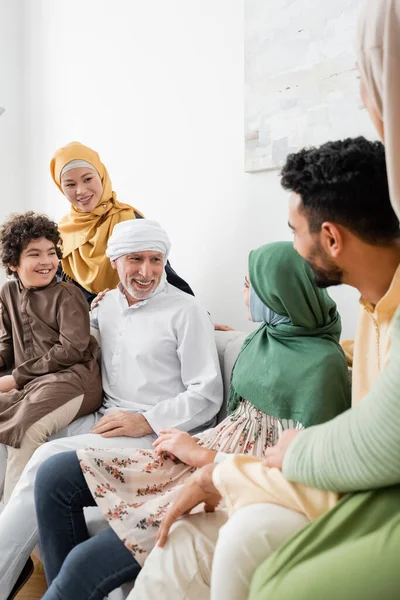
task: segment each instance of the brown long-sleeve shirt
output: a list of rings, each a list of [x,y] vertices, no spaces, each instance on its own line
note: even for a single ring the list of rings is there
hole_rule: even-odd
[[[11,370],[19,389],[0,394],[0,442],[17,447],[23,435],[30,425],[76,396],[84,394],[83,402],[76,418],[94,411],[101,404],[102,394],[97,342],[90,335],[90,325],[87,303],[81,291],[72,284],[54,281],[44,288],[24,288],[18,280],[11,280],[4,284],[0,291],[0,355],[3,360],[3,374]]]

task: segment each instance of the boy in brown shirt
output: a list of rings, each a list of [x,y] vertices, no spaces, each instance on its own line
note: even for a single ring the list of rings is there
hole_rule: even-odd
[[[8,457],[5,478],[4,499],[8,499],[25,466],[35,450],[52,435],[79,417],[93,412],[103,402],[97,343],[91,335],[87,303],[81,291],[71,283],[57,282],[55,277],[61,255],[61,240],[57,225],[45,216],[29,212],[11,217],[0,229],[0,259],[8,275],[13,277],[0,289],[0,443],[7,445]],[[0,486],[5,474],[0,472]]]

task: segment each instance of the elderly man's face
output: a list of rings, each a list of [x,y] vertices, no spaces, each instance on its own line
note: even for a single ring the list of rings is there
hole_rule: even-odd
[[[144,300],[152,294],[160,283],[164,269],[164,256],[162,253],[153,251],[144,251],[128,254],[120,257],[111,263],[113,267],[117,269],[120,280],[128,293],[134,300],[139,301]]]

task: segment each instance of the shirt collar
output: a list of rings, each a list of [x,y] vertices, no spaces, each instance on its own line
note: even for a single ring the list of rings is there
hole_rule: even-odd
[[[19,277],[15,276],[16,281],[17,279],[18,288],[21,293],[26,293],[32,291],[41,291],[55,286],[58,282],[55,276],[50,283],[45,286],[25,288],[22,283]]]
[[[382,311],[389,312],[393,310],[396,310],[400,302],[400,264],[395,272],[394,276],[388,290],[385,294],[375,306],[362,296],[360,298],[360,304],[367,310],[372,313],[377,313]]]
[[[120,301],[124,310],[136,309],[147,304],[148,300],[148,299],[141,301],[131,305],[129,305],[127,298],[124,291],[124,288],[121,282],[120,282],[117,287],[118,288]]]

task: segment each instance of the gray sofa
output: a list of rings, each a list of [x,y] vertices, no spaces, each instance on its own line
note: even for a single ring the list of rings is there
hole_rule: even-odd
[[[218,415],[218,422],[221,422],[225,417],[227,413],[226,406],[232,369],[244,340],[248,334],[236,331],[224,332],[216,330],[215,334],[224,387],[224,403]],[[91,537],[108,526],[99,509],[94,507],[86,509],[85,514],[89,532]],[[124,600],[132,588],[132,584],[126,584],[109,595],[109,600]]]

